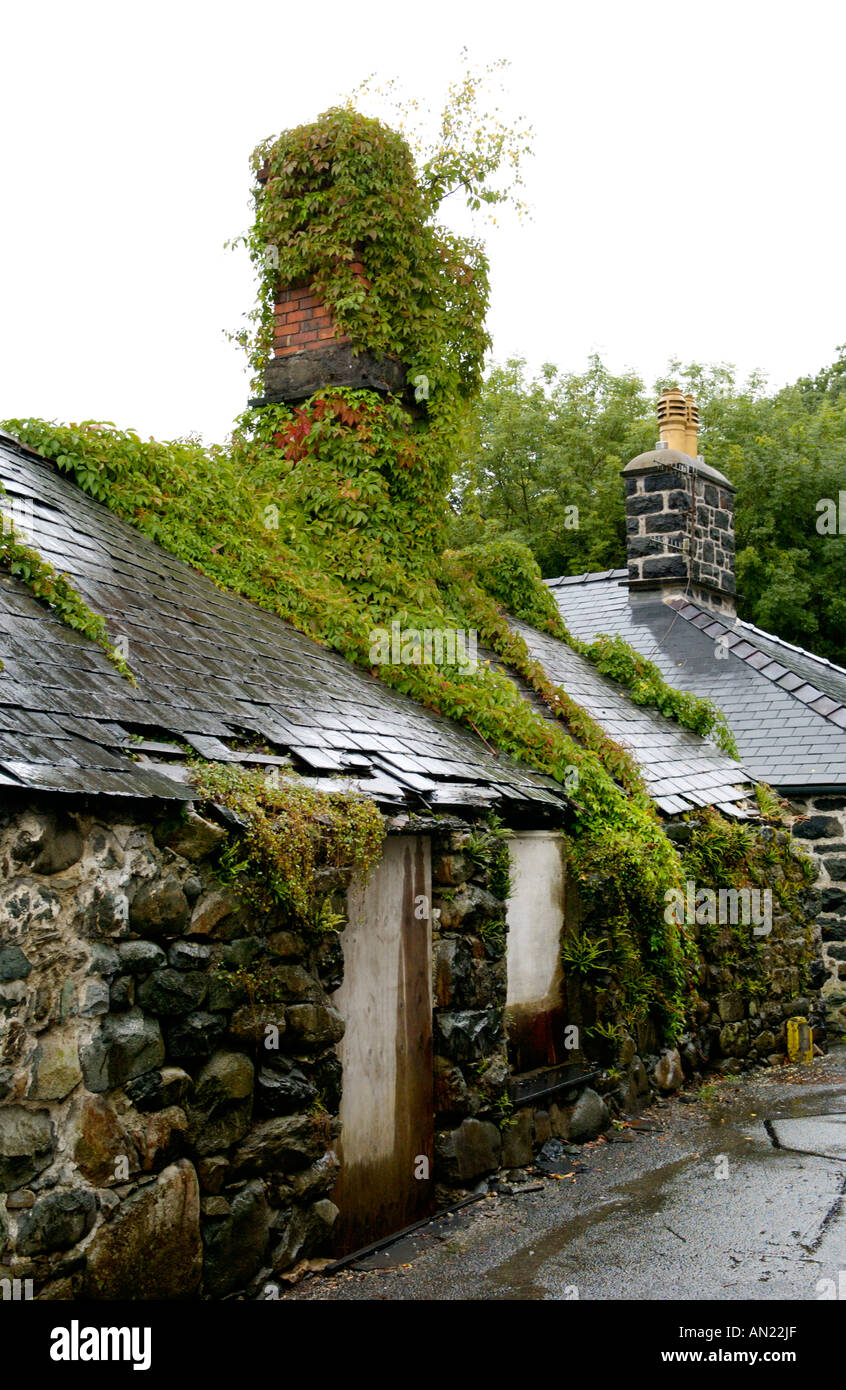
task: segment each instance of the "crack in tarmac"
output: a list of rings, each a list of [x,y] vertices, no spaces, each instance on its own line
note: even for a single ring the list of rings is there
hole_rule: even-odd
[[[808,1246],[803,1245],[802,1248],[807,1250],[809,1254],[814,1253],[822,1243],[828,1227],[836,1218],[842,1209],[844,1196],[846,1196],[846,1172],[841,1177],[839,1190],[826,1212],[815,1240]]]

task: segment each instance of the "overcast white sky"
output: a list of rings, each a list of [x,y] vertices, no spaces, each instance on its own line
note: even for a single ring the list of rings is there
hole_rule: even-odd
[[[253,301],[247,254],[223,249],[249,222],[249,153],[261,138],[313,118],[372,72],[399,79],[408,95],[440,99],[466,45],[474,64],[509,56],[507,108],[535,125],[535,154],[525,173],[533,222],[508,217],[488,234],[493,288],[490,324],[497,359],[516,353],[578,371],[597,350],[614,370],[633,367],[651,382],[671,355],[765,370],[775,386],[827,363],[845,340],[843,71],[846,10],[841,0],[578,1],[429,0],[425,3],[258,0],[148,0],[143,4],[29,1],[4,13],[0,166],[0,418],[33,414],[61,420],[106,419],[164,439],[191,432],[222,440],[248,396],[242,353],[223,338]]]

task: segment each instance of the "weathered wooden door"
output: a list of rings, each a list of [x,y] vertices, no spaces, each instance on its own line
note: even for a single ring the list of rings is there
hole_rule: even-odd
[[[426,837],[402,836],[387,839],[382,860],[364,890],[350,890],[348,923],[343,935],[345,975],[334,999],[346,1023],[345,1035],[338,1047],[343,1069],[339,1154],[342,1168],[332,1196],[340,1211],[334,1236],[337,1255],[358,1249],[429,1214],[432,1194],[433,1118],[431,887],[430,843]]]

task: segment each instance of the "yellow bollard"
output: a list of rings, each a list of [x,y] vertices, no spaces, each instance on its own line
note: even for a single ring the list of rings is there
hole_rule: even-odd
[[[811,1030],[807,1020],[801,1017],[792,1017],[787,1020],[787,1048],[790,1062],[802,1064],[813,1062],[814,1048]]]

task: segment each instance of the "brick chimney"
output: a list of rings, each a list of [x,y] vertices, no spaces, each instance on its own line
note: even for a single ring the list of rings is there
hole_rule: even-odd
[[[299,351],[312,351],[324,342],[349,343],[349,338],[337,330],[330,310],[313,293],[310,285],[304,284],[278,289],[274,312],[273,358],[284,357]],[[369,287],[362,262],[355,261],[350,264],[352,272],[365,288]]]
[[[734,487],[698,453],[698,412],[692,397],[675,388],[664,389],[658,407],[659,438],[655,449],[633,459],[623,470],[626,492],[627,546],[630,593],[658,589],[664,597],[684,594],[712,610],[731,618],[735,616],[734,535]]]
[[[332,386],[373,389],[384,394],[407,392],[406,372],[398,360],[387,355],[354,350],[348,336],[339,332],[329,309],[317,296],[309,283],[278,287],[274,312],[274,332],[272,356],[264,371],[264,395],[250,404],[261,405],[273,402],[293,403],[307,398],[317,391]],[[366,286],[368,282],[361,262],[353,262],[353,270]]]
[[[404,367],[395,357],[363,351],[355,352],[348,336],[339,332],[330,310],[315,293],[312,285],[305,282],[297,285],[279,285],[276,291],[272,356],[264,371],[265,394],[249,404],[262,405],[273,402],[296,403],[327,387],[336,386],[371,389],[384,393],[405,393],[413,402],[413,392],[408,389]],[[351,269],[366,291],[370,286],[362,260],[353,259]],[[257,181],[267,183],[267,172],[262,170]]]

